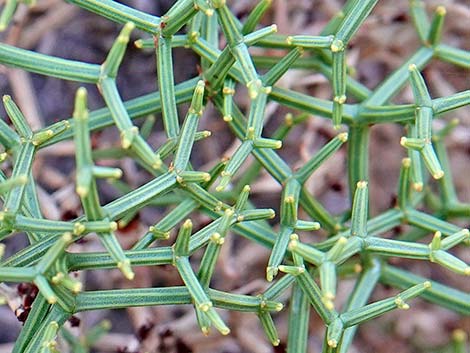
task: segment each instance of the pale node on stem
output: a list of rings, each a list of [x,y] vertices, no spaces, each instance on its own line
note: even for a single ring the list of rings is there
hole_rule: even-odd
[[[360,189],[364,189],[366,188],[368,184],[367,181],[361,181],[357,182],[357,188]]]
[[[398,297],[397,297],[394,302],[399,309],[407,310],[411,307],[406,303],[404,302],[402,298]]]
[[[468,339],[468,335],[464,330],[460,329],[457,329],[453,331],[452,336],[455,341],[462,342],[466,341]]]
[[[437,6],[435,11],[437,15],[442,16],[446,15],[446,11],[447,12],[445,7],[443,6]]]
[[[334,348],[336,348],[338,343],[335,339],[329,339],[327,343],[329,347]]]
[[[345,143],[343,142],[347,142],[348,138],[348,134],[347,132],[343,132],[343,133],[338,134],[338,138],[341,142]]]

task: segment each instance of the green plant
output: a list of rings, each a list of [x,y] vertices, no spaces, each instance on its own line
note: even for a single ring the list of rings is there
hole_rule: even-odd
[[[276,26],[255,29],[272,1],[260,0],[243,24],[234,16],[223,0],[178,0],[163,17],[153,16],[110,0],[68,0],[73,4],[125,25],[102,65],[64,60],[0,43],[0,60],[2,64],[66,80],[97,84],[108,107],[88,113],[86,89],[78,89],[72,118],[33,132],[9,95],[3,101],[14,128],[0,121],[0,141],[5,151],[1,158],[13,161],[11,175],[2,172],[0,188],[4,202],[1,214],[0,240],[19,232],[26,232],[30,245],[0,263],[0,280],[8,282],[33,282],[40,290],[13,352],[55,352],[55,338],[64,322],[75,313],[91,310],[174,304],[193,304],[201,330],[207,333],[212,325],[224,335],[231,331],[214,307],[256,313],[272,345],[280,343],[271,314],[283,309],[279,295],[291,289],[288,352],[306,352],[310,305],[326,325],[324,352],[347,352],[359,324],[397,308],[409,309],[408,301],[417,296],[467,316],[470,312],[470,294],[421,277],[386,262],[389,257],[410,258],[433,262],[464,276],[470,276],[470,266],[449,252],[451,248],[470,241],[470,232],[447,220],[470,217],[470,204],[458,201],[443,141],[456,122],[437,132],[432,129],[432,119],[470,103],[470,90],[432,100],[420,71],[434,58],[470,69],[470,52],[450,47],[440,42],[445,10],[439,6],[430,22],[420,1],[410,1],[410,11],[423,46],[372,92],[349,75],[345,59],[348,43],[378,1],[349,0],[318,36],[276,34]],[[74,137],[76,149],[76,190],[83,207],[84,215],[72,221],[52,221],[42,217],[31,169],[37,150]],[[400,142],[409,151],[400,168],[397,206],[371,219],[368,215],[368,167],[370,126],[385,123],[402,124],[407,134]],[[258,297],[236,294],[210,288],[211,279],[224,239],[230,231],[273,249],[265,272],[272,285]],[[289,117],[270,138],[263,137],[264,115],[268,99],[298,111],[331,119],[335,128],[349,130],[338,134],[305,164],[295,171],[276,153],[291,128],[309,116]],[[89,133],[113,125],[120,130],[121,148],[111,154],[116,158],[131,156],[154,177],[147,183],[133,190],[123,184],[124,196],[101,206],[97,178],[120,179],[120,169],[95,166]],[[118,70],[134,26],[154,37],[137,41],[137,47],[156,49],[159,91],[123,103],[116,85]],[[177,287],[82,291],[82,284],[69,275],[70,271],[118,268],[127,279],[134,279],[132,267],[173,264],[185,285]],[[308,191],[304,183],[321,164],[347,142],[351,212],[334,217]],[[205,105],[213,103],[242,144],[228,161],[222,161],[208,172],[194,171],[189,160],[195,141],[208,137],[210,133],[196,131]],[[167,203],[177,205],[160,220],[129,250],[123,251],[116,238],[117,221],[126,223],[135,213],[150,204],[172,195]],[[290,68],[315,69],[332,81],[332,102],[274,86],[280,77]],[[264,169],[282,186],[279,228],[266,221],[276,216],[271,209],[256,209],[249,201],[249,186]],[[189,46],[201,59],[202,72],[199,77],[174,85],[172,47]],[[167,141],[155,151],[145,140],[147,125],[140,132],[133,119],[161,112]],[[107,250],[100,253],[68,253],[69,244],[91,233],[96,233]],[[352,273],[358,279],[345,307],[340,312],[335,304],[338,277]],[[396,296],[368,304],[368,299],[378,282],[404,290]],[[251,104],[246,118],[232,99],[238,82],[246,86]],[[262,46],[288,51],[282,59],[251,55],[248,46]],[[410,83],[416,103],[400,105],[389,102],[405,84]],[[301,241],[296,232],[318,230],[321,226],[330,236],[322,242]],[[195,211],[207,214],[214,221],[193,234],[190,217]],[[392,240],[380,235],[403,223],[411,226],[411,230]],[[151,246],[168,236],[182,222],[174,246]],[[258,161],[239,179],[233,179],[250,154]],[[197,272],[190,265],[191,254],[203,247],[204,254]],[[191,102],[184,123],[180,124],[176,105]],[[8,0],[1,23],[6,23],[17,3]],[[228,44],[221,51],[216,43],[220,27]],[[439,194],[428,188],[430,176],[438,181]],[[431,231],[435,234],[430,244],[418,242]],[[300,206],[312,220],[298,219]],[[432,210],[429,214],[417,209],[425,203]],[[347,95],[360,103],[347,103]],[[223,192],[230,183],[233,191]],[[186,34],[178,34],[185,25]],[[259,69],[268,69],[262,76]]]

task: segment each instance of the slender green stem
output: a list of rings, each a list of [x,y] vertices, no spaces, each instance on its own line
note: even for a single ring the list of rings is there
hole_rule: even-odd
[[[136,26],[138,28],[149,33],[156,34],[160,28],[160,18],[135,9],[113,0],[66,0],[69,2],[113,21],[124,24],[128,22],[133,22]]]

